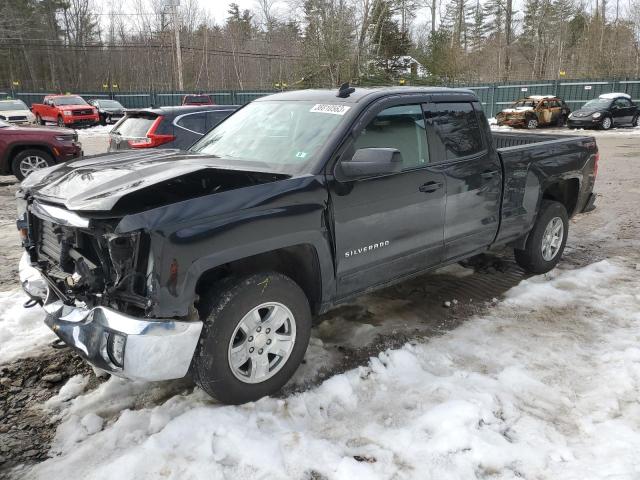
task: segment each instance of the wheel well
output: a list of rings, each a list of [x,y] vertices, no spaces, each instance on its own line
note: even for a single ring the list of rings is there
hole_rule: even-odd
[[[543,199],[552,200],[562,203],[566,208],[569,218],[574,214],[577,203],[579,190],[579,180],[574,178],[574,179],[563,180],[549,185],[544,192]]]
[[[18,154],[23,151],[28,150],[39,150],[44,152],[48,154],[55,162],[56,158],[54,154],[50,148],[46,146],[40,145],[17,145],[11,148],[11,149],[6,157],[7,158],[5,172],[12,172],[12,165],[13,161]]]
[[[243,276],[262,271],[276,271],[288,276],[298,284],[307,296],[313,314],[319,311],[321,300],[322,279],[316,250],[312,245],[304,244],[284,248],[259,254],[221,265],[203,273],[196,286],[196,293],[201,296],[209,286],[222,279],[231,276]]]

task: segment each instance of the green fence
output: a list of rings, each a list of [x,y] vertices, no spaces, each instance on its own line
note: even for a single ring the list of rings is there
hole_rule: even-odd
[[[518,81],[501,83],[464,85],[456,84],[457,87],[465,87],[474,91],[480,99],[488,116],[493,116],[515,100],[530,95],[555,95],[565,100],[572,110],[578,109],[587,101],[603,93],[614,92],[622,92],[630,94],[634,101],[640,102],[640,79],[625,79],[621,80],[603,79],[582,79],[578,80],[557,80],[526,82]],[[97,98],[113,98],[128,108],[140,108],[152,106],[163,106],[180,105],[183,96],[194,92],[86,92],[76,92],[86,99]],[[215,103],[223,105],[245,104],[255,99],[275,92],[275,90],[253,90],[249,91],[221,90],[209,92],[197,92],[210,95]],[[10,96],[25,101],[28,105],[41,102],[46,92],[24,92],[8,90],[0,93],[0,97]]]

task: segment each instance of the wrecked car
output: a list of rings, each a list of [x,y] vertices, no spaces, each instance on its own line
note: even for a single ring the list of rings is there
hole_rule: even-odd
[[[344,86],[338,91],[318,90],[285,92],[262,98],[236,111],[187,151],[152,149],[89,158],[32,173],[17,192],[19,230],[25,251],[20,263],[20,282],[31,300],[26,306],[43,306],[46,322],[60,339],[97,368],[129,379],[164,380],[191,376],[205,392],[227,403],[243,403],[277,392],[293,375],[305,354],[314,317],[360,295],[491,249],[512,247],[517,263],[529,273],[547,272],[559,262],[565,245],[571,216],[593,208],[598,151],[593,137],[492,133],[477,96],[470,90],[408,87],[369,89]]]
[[[570,113],[570,109],[563,100],[554,96],[540,95],[533,95],[514,102],[510,107],[501,111],[496,117],[497,125],[501,126],[505,125],[517,128],[522,128],[535,129],[541,126],[564,126]]]

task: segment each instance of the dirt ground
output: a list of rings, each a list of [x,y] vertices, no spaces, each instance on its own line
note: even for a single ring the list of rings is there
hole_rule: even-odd
[[[514,262],[509,251],[475,258],[463,266],[456,266],[362,297],[323,316],[314,330],[310,351],[319,344],[330,358],[324,358],[320,365],[307,361],[282,395],[305,389],[336,373],[366,363],[369,357],[391,347],[396,347],[413,338],[426,338],[449,331],[475,314],[488,310],[500,295],[524,278],[524,274]],[[596,187],[598,197],[595,211],[575,216],[571,222],[569,239],[560,268],[569,269],[586,265],[605,258],[623,257],[640,269],[640,217],[636,211],[640,206],[640,134],[619,130],[605,133],[594,132],[601,152],[600,167]],[[58,391],[66,379],[78,373],[89,374],[89,368],[70,351],[50,349],[42,355],[0,366],[0,475],[15,465],[37,462],[47,456],[50,439],[55,431],[56,421],[45,417],[39,405]],[[0,177],[0,194],[4,197],[0,205],[0,241],[4,247],[0,253],[0,291],[17,288],[17,266],[20,250],[14,224],[15,204],[13,196],[18,185],[13,177]],[[104,147],[106,138],[82,138],[85,154],[99,153]],[[191,387],[177,381],[167,392],[172,393]],[[360,332],[360,340],[354,338],[354,332]],[[92,386],[102,381],[94,377]]]

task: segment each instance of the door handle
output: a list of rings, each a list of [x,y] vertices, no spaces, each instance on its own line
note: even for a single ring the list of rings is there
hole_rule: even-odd
[[[485,179],[489,179],[495,176],[498,172],[497,170],[493,171],[484,171],[480,176]]]
[[[432,181],[424,184],[419,187],[419,191],[425,193],[430,193],[434,192],[438,190],[443,186],[443,182],[436,182]]]

